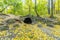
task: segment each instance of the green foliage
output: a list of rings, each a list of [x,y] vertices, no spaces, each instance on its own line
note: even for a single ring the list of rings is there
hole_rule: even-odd
[[[3,9],[3,13],[8,14],[23,15],[26,15],[30,13],[33,15],[36,15],[35,10],[35,0],[0,0],[0,11],[2,11]],[[48,15],[48,8],[47,4],[48,4],[47,0],[37,0],[37,11],[40,16],[43,15],[43,16]],[[58,1],[56,1],[55,6],[56,11],[58,8],[58,4],[57,6],[58,2],[57,4]],[[30,6],[30,10],[29,12],[29,8]],[[4,8],[5,8],[6,9],[4,9]]]
[[[45,0],[43,1],[39,1],[38,5],[37,6],[38,13],[41,15],[46,15],[48,11],[47,10],[47,2]],[[41,2],[42,2],[42,3],[41,4]]]

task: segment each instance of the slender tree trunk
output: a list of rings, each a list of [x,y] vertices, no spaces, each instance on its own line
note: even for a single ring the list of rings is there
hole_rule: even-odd
[[[52,1],[48,0],[48,14],[50,14],[50,2]]]
[[[29,14],[27,15],[31,15],[31,11],[30,0],[28,2],[28,8]]]
[[[35,0],[35,12],[38,17],[39,17],[39,14],[37,12],[37,0]]]
[[[55,15],[55,0],[53,2],[53,12]]]
[[[31,13],[31,9],[29,4],[29,16]]]
[[[59,0],[58,1],[58,14],[59,12]]]
[[[51,0],[51,13],[50,17],[53,18],[54,17],[53,14],[53,0]]]

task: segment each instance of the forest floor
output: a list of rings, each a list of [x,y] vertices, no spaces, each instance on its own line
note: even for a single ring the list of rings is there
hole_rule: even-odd
[[[56,15],[56,18],[47,18],[49,17],[45,18],[43,17],[29,16],[23,16],[25,17],[21,16],[17,16],[9,14],[5,15],[7,14],[0,14],[0,40],[60,40],[60,18],[59,20],[60,16],[58,15]],[[30,24],[28,24],[24,23],[24,19],[27,17],[30,17],[32,19],[32,23]]]

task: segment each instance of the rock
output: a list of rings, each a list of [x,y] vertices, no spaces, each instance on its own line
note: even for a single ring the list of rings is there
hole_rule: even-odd
[[[0,31],[4,31],[9,29],[8,25],[6,25],[0,24]]]
[[[14,25],[13,23],[13,27],[19,27],[20,26],[19,23],[15,23]]]
[[[17,19],[10,19],[6,20],[7,25],[8,24],[12,24],[16,22],[22,23],[21,22],[21,21]]]
[[[54,27],[54,24],[47,24],[47,26],[52,27]]]
[[[37,22],[39,22],[34,19],[32,19],[32,23],[33,25],[37,23]]]
[[[42,27],[42,25],[40,24],[36,25],[39,27]]]
[[[0,14],[0,18],[4,18],[4,19],[11,16],[8,15],[6,14]]]
[[[60,25],[60,21],[59,21],[56,23],[54,24]]]
[[[20,21],[19,16],[10,15],[10,17],[6,18],[5,18],[4,22],[6,22],[8,24],[12,24],[16,22],[20,22],[21,24],[21,19]]]
[[[12,24],[16,22],[17,21],[13,19],[10,19],[6,20],[7,25],[8,24]]]

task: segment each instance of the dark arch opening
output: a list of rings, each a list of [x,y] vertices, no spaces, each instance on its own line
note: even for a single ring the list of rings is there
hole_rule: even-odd
[[[24,19],[24,23],[28,24],[32,24],[32,19],[28,17]]]

